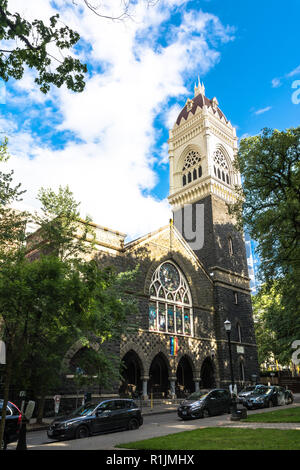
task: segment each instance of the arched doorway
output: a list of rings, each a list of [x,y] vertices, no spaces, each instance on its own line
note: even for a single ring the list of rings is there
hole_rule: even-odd
[[[180,360],[177,369],[176,375],[177,379],[176,386],[176,394],[178,398],[184,397],[188,394],[192,393],[195,389],[195,385],[193,379],[193,371],[192,367],[191,362],[187,356],[183,356]]]
[[[151,364],[149,372],[148,392],[149,394],[153,393],[153,398],[162,398],[168,395],[169,388],[169,382],[168,377],[169,375],[168,370],[168,366],[167,361],[162,353],[158,353],[154,358]]]
[[[125,354],[122,360],[121,368],[121,372],[122,382],[119,392],[120,396],[131,396],[136,397],[140,394],[142,390],[141,373],[142,366],[141,361],[139,357],[135,351],[131,350]]]
[[[208,356],[203,362],[201,369],[201,388],[206,388],[210,389],[215,387],[215,386],[214,366],[212,361]]]

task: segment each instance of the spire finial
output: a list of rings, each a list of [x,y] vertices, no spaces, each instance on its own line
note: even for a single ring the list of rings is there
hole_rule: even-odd
[[[205,93],[205,89],[203,81],[201,85],[200,79],[198,74],[198,85],[195,84],[194,91],[194,96],[196,96],[201,93],[204,97]]]

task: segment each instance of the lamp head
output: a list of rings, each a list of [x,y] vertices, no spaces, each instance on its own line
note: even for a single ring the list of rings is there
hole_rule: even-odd
[[[226,332],[230,332],[231,330],[231,322],[227,319],[224,323],[224,325]]]

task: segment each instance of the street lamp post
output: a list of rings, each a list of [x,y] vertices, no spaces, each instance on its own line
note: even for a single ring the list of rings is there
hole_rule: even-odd
[[[231,322],[227,319],[224,323],[225,330],[227,334],[228,341],[229,355],[230,366],[231,382],[231,389],[233,400],[232,399],[233,405],[233,411],[236,411],[236,402],[234,394],[234,383],[233,364],[232,360],[231,343],[230,339],[231,329]]]

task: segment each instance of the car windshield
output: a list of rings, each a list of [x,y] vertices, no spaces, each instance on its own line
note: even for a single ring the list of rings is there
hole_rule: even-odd
[[[189,400],[198,400],[203,398],[207,396],[208,392],[204,391],[198,391],[193,393],[186,398]]]
[[[242,392],[239,393],[249,392],[254,390],[255,388],[254,386],[250,386],[248,387],[247,387],[240,391]]]
[[[255,389],[253,392],[254,395],[262,395],[267,394],[265,393],[269,390],[266,388],[258,387],[260,388]]]
[[[95,409],[95,407],[98,405],[93,404],[89,404],[87,405],[83,405],[70,413],[68,416],[72,417],[83,416],[88,416],[92,414]]]

